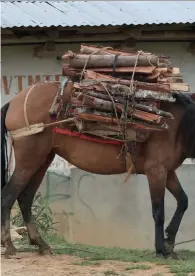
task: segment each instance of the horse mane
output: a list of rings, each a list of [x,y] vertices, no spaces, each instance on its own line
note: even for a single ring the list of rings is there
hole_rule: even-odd
[[[176,103],[184,106],[185,107],[186,107],[190,104],[195,104],[195,103],[191,97],[187,94],[179,93],[180,92],[175,92],[171,95],[176,99]]]
[[[180,93],[174,93],[173,95],[176,100],[176,104],[178,104],[184,108],[184,112],[178,127],[176,138],[181,137],[184,151],[186,158],[190,158],[195,159],[195,103],[189,95],[187,95]]]

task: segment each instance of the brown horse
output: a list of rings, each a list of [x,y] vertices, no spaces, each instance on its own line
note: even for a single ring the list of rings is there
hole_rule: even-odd
[[[10,210],[17,199],[28,231],[30,244],[38,246],[41,254],[51,253],[50,248],[42,239],[36,227],[31,211],[33,199],[48,168],[56,154],[62,157],[77,167],[88,172],[107,175],[124,173],[126,169],[125,157],[119,154],[122,148],[118,145],[108,145],[84,140],[77,137],[72,137],[52,132],[54,127],[48,127],[41,133],[36,134],[13,141],[15,157],[15,169],[10,179],[8,181],[7,169],[8,171],[8,159],[6,138],[9,130],[15,130],[26,126],[26,122],[24,118],[24,104],[29,88],[26,88],[12,100],[1,108],[1,183],[2,187],[1,214],[1,234],[2,243],[6,248],[5,255],[14,254],[16,250],[12,243],[10,235]],[[187,158],[195,158],[195,102],[188,96],[176,93],[174,96],[176,99],[175,103],[162,103],[161,108],[166,111],[171,112],[174,116],[175,120],[168,120],[169,129],[152,133],[147,141],[143,143],[137,144],[136,171],[137,174],[145,174],[148,179],[152,205],[152,211],[155,224],[155,246],[157,255],[168,256],[174,256],[173,247],[178,230],[184,213],[188,206],[188,198],[183,189],[176,175],[175,171],[182,163]],[[59,83],[55,82],[47,82],[34,85],[28,98],[26,111],[30,125],[42,122],[46,124],[52,122],[48,112],[59,87]],[[177,201],[177,209],[170,223],[166,229],[166,240],[164,236],[164,203],[165,187],[169,190]],[[70,82],[64,89],[63,100],[66,105],[70,100]]]

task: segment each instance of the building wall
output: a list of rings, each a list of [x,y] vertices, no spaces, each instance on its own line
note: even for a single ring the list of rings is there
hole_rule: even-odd
[[[34,56],[34,45],[28,46],[2,46],[2,78],[1,82],[2,104],[7,102],[20,91],[32,83],[40,78],[42,80],[58,80],[62,78],[59,76],[61,73],[61,62],[55,59],[58,56],[62,56],[67,50],[78,51],[79,49],[79,45],[70,44],[72,45],[56,45],[56,50],[52,52],[42,53],[42,58],[38,58]],[[138,43],[137,48],[142,50],[160,53],[170,56],[172,62],[175,67],[179,67],[184,77],[185,81],[189,83],[191,90],[195,92],[195,80],[194,76],[195,64],[195,55],[189,52],[188,53],[189,43],[187,42],[150,42],[146,43]]]
[[[43,193],[51,203],[54,219],[59,223],[55,226],[61,235],[69,242],[111,247],[115,246],[127,248],[154,248],[154,227],[149,190],[147,181],[145,176],[132,176],[127,183],[124,183],[125,175],[105,176],[87,173],[74,167],[71,171],[71,177],[59,176],[49,172],[41,189]],[[183,219],[176,242],[192,239],[194,238],[195,220],[194,214],[195,204],[195,188],[194,190],[195,169],[194,165],[183,165],[177,170],[177,174],[181,183],[189,198],[189,207]],[[165,202],[165,227],[168,225],[176,209],[176,202],[172,195],[166,191]],[[180,248],[195,250],[195,243],[188,243],[180,246]]]

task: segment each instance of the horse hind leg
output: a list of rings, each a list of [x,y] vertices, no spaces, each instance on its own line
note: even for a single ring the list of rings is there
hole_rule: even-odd
[[[51,151],[52,135],[51,137],[50,133],[45,131],[44,133],[36,136],[23,138],[14,142],[15,164],[15,168],[13,173],[10,179],[7,183],[2,190],[1,197],[1,238],[2,242],[6,248],[3,256],[7,257],[10,255],[15,253],[15,249],[11,240],[10,231],[10,215],[13,205],[20,194],[24,189],[35,173],[45,162],[48,155]]]
[[[175,172],[170,172],[168,175],[166,188],[167,188],[172,195],[173,195],[177,202],[177,207],[172,219],[170,223],[167,227],[165,231],[165,233],[167,237],[165,241],[165,246],[170,255],[174,258],[178,258],[177,257],[176,253],[172,250],[174,250],[175,239],[181,222],[184,214],[188,207],[188,198],[181,185]]]
[[[29,170],[25,171],[24,170],[22,174],[22,170],[23,169],[18,166],[17,165],[10,179],[6,185],[3,189],[1,195],[1,242],[5,247],[6,249],[3,256],[7,257],[16,253],[16,249],[13,244],[11,240],[10,229],[10,218],[11,210],[19,194],[24,188],[30,179],[32,175],[33,171],[33,167],[31,171]]]
[[[23,218],[27,228],[29,239],[30,244],[33,245],[38,246],[39,250],[39,253],[43,255],[47,255],[52,253],[50,248],[48,244],[43,240],[36,226],[36,223],[34,218],[32,214],[32,205],[34,197],[39,187],[48,168],[54,158],[55,153],[50,153],[48,156],[46,161],[40,168],[32,177],[31,179],[25,188],[19,196],[18,199],[19,206],[23,216]]]

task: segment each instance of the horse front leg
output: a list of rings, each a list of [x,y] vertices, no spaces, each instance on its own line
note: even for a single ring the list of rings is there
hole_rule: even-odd
[[[177,202],[177,207],[173,217],[170,223],[166,229],[165,232],[167,237],[165,241],[165,246],[168,252],[175,258],[177,257],[176,253],[173,251],[176,237],[178,230],[184,214],[188,207],[188,198],[186,194],[182,188],[180,183],[175,172],[169,172],[168,174],[166,187],[172,195],[173,195]]]
[[[149,162],[145,164],[145,174],[147,175],[149,186],[151,198],[152,208],[152,212],[155,224],[155,243],[156,255],[159,256],[167,257],[167,252],[164,243],[164,203],[165,189],[167,177],[167,172],[165,168],[159,164],[155,162]]]

